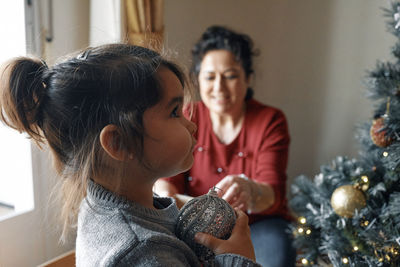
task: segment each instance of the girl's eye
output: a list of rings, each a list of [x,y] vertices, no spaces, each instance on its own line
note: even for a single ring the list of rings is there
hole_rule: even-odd
[[[205,76],[204,79],[208,81],[214,80],[214,76]]]
[[[180,117],[180,110],[179,106],[177,106],[172,110],[171,114],[171,117],[178,118],[176,117]]]

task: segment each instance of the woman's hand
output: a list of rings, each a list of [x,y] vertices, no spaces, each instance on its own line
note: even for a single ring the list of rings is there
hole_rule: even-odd
[[[209,248],[217,255],[227,253],[231,253],[240,255],[248,258],[255,261],[255,254],[253,245],[251,239],[250,232],[250,228],[248,224],[248,218],[246,214],[240,210],[236,208],[237,219],[231,235],[229,239],[225,240],[219,239],[211,235],[204,233],[197,233],[195,236],[195,241]]]
[[[179,194],[177,188],[172,184],[164,180],[160,179],[158,180],[157,180],[153,186],[153,191],[159,195],[159,196],[166,197],[172,197],[174,198],[179,209],[187,202],[193,198],[194,197],[186,196],[188,195]]]
[[[180,209],[189,201],[192,199],[193,199],[193,197],[181,194],[176,194],[172,196],[175,200],[178,207]]]
[[[238,208],[244,211],[247,211],[251,209],[253,205],[254,186],[258,186],[244,175],[240,174],[241,175],[228,175],[221,180],[220,182],[215,185],[217,188],[222,190],[217,190],[219,196],[228,202],[234,208]]]

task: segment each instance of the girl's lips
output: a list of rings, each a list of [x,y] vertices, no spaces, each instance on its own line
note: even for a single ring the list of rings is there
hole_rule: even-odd
[[[193,153],[197,143],[197,141],[193,139],[193,142],[191,150],[192,152]]]

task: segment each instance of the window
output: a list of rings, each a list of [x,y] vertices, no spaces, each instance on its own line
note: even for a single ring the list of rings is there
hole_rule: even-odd
[[[31,156],[31,143],[25,136],[1,124],[0,127],[0,220],[13,215],[13,214],[20,213],[33,209],[34,205],[33,196],[32,169]],[[0,62],[3,63],[12,57],[26,55],[26,33],[24,7],[24,1],[20,0],[2,0],[0,3],[0,36],[2,36],[2,42],[0,42]]]

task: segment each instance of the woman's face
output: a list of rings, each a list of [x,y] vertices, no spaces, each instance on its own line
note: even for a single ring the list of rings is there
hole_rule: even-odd
[[[200,65],[200,70],[198,78],[199,82],[200,95],[203,102],[211,112],[221,115],[237,114],[242,110],[248,86],[248,79],[242,66],[241,63],[236,60],[234,55],[229,50],[213,50],[206,53]]]

